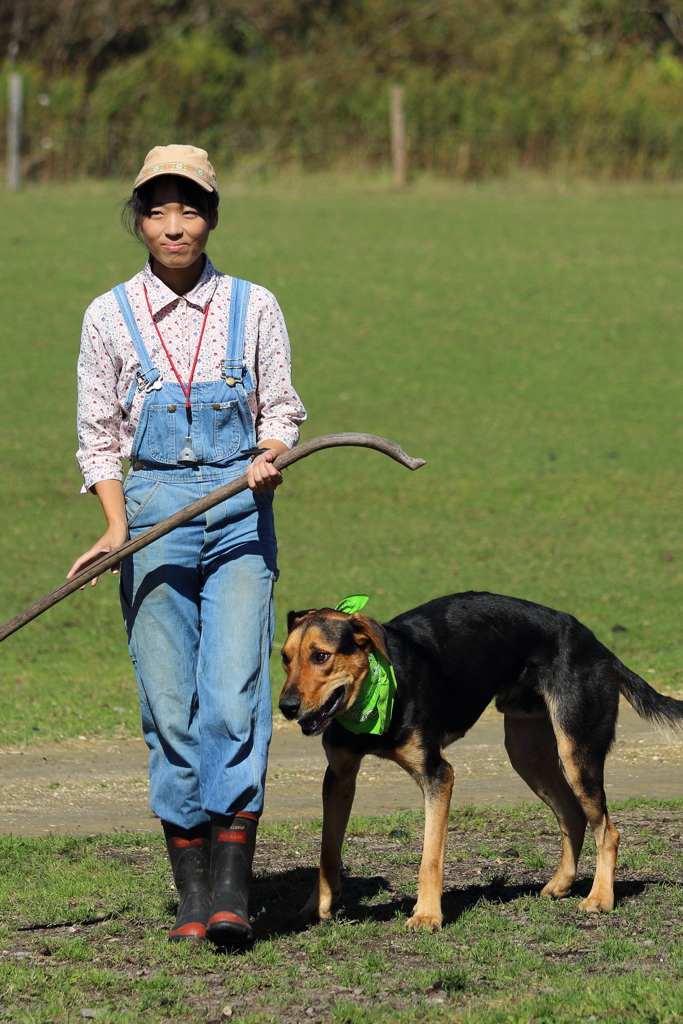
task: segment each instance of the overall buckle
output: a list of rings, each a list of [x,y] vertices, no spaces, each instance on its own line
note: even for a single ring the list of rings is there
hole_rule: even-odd
[[[227,384],[232,387],[238,383],[242,383],[242,367],[236,367],[224,359],[220,361],[221,373]]]
[[[148,394],[152,391],[159,391],[162,387],[162,378],[160,373],[157,378],[157,379],[151,382],[147,380],[146,376],[139,370],[136,375],[137,384],[140,391]]]

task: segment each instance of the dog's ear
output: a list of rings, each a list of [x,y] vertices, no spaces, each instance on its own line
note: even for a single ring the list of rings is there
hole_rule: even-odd
[[[288,611],[287,622],[288,634],[302,621],[314,613],[317,609],[308,609],[310,610],[294,611]]]
[[[386,631],[380,623],[359,613],[354,613],[350,619],[353,630],[354,638],[357,644],[366,650],[372,645],[376,646],[386,659],[391,662],[388,651]]]

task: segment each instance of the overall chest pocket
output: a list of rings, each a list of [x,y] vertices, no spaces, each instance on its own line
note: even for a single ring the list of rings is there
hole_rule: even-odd
[[[183,445],[183,433],[182,428],[178,429],[176,405],[163,404],[149,404],[147,419],[138,454],[141,458],[164,465],[176,465],[178,452]],[[183,406],[182,415],[185,420],[185,411]]]
[[[190,434],[192,447],[201,463],[209,464],[223,461],[236,453],[240,444],[240,423],[236,400],[226,402],[204,403],[192,403],[192,422],[189,428],[184,404],[153,404],[149,406],[147,420],[138,454],[141,458],[164,465],[177,465],[179,455],[186,443],[185,438]]]
[[[237,452],[240,444],[240,427],[237,399],[225,402],[207,403],[200,405],[200,416],[202,439],[203,458],[205,462],[218,462],[230,457]]]

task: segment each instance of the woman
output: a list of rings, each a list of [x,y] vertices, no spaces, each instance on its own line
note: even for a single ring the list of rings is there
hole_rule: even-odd
[[[162,822],[179,899],[178,917],[169,935],[172,941],[207,938],[219,944],[249,941],[248,892],[258,819],[261,814],[271,719],[268,663],[274,631],[272,589],[277,573],[272,498],[282,479],[272,460],[295,444],[306,412],[291,385],[289,342],[277,300],[263,288],[218,273],[204,253],[209,234],[217,226],[219,197],[214,172],[205,151],[185,145],[154,148],[147,156],[125,209],[131,227],[150,252],[147,264],[134,278],[95,300],[85,314],[79,363],[78,459],[86,489],[98,494],[108,525],[102,537],[73,564],[69,577],[102,554],[246,471],[250,488],[137,553],[122,564],[121,600],[139,691],[144,736],[150,750],[151,806]],[[121,459],[131,460],[124,484]],[[254,446],[265,450],[250,463]]]

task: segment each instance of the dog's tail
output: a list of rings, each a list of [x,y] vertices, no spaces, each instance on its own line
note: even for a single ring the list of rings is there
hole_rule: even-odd
[[[640,716],[656,727],[666,732],[683,732],[683,702],[659,693],[654,689],[643,679],[620,662],[618,663],[619,690]]]

